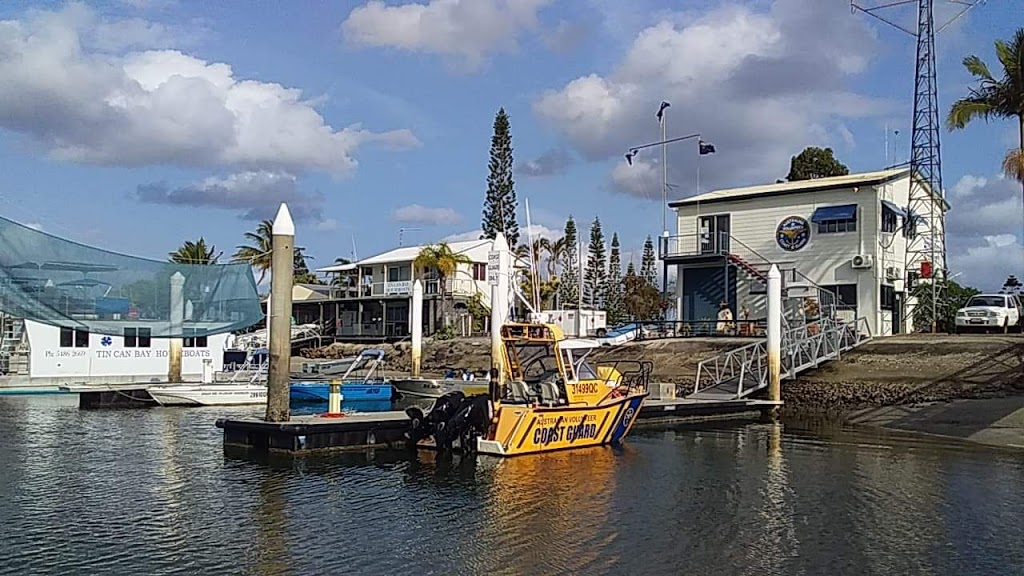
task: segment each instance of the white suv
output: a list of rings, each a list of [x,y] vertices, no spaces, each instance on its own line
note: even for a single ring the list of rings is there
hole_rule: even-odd
[[[998,329],[1005,333],[1011,329],[1020,330],[1021,315],[1020,311],[1021,305],[1017,296],[1008,294],[981,294],[971,297],[965,307],[958,310],[955,319],[955,327],[957,333],[975,329],[985,330]]]

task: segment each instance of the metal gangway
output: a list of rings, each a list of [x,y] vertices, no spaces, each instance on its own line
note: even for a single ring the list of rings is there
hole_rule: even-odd
[[[842,354],[870,340],[872,336],[866,318],[861,317],[854,321],[826,318],[821,321],[783,330],[780,353],[782,380],[793,379],[800,373],[829,361],[839,359]],[[693,391],[687,397],[695,399],[737,399],[745,397],[768,386],[769,382],[767,355],[767,338],[727,352],[699,363]]]

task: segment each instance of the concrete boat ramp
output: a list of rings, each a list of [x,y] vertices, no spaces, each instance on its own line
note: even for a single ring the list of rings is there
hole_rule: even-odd
[[[404,434],[409,428],[410,420],[404,411],[377,412],[348,414],[339,418],[327,418],[316,416],[294,416],[287,422],[272,423],[256,419],[217,419],[216,426],[224,431],[224,450],[260,453],[279,453],[297,455],[333,450],[338,451],[356,451],[370,449],[399,447],[405,444]],[[648,400],[640,410],[635,426],[692,422],[711,420],[751,419],[763,417],[781,403],[772,401],[748,399],[685,399]]]

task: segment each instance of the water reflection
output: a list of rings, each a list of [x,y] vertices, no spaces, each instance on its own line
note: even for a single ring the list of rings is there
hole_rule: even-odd
[[[36,398],[0,398],[0,516],[6,524],[0,543],[0,574],[327,574],[331,573],[380,574],[1007,574],[1024,565],[1022,459],[1019,455],[834,429],[822,432],[769,424],[634,431],[625,445],[507,459],[470,459],[424,451],[385,451],[306,458],[239,459],[222,449],[216,417],[248,414],[244,409],[80,412],[71,401]]]

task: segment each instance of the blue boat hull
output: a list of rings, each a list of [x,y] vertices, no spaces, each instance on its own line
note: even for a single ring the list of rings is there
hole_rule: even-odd
[[[346,382],[341,384],[341,391],[344,403],[364,401],[391,401],[393,394],[393,388],[391,384],[379,383]],[[293,382],[290,387],[290,401],[295,402],[328,402],[330,384],[326,382]]]

